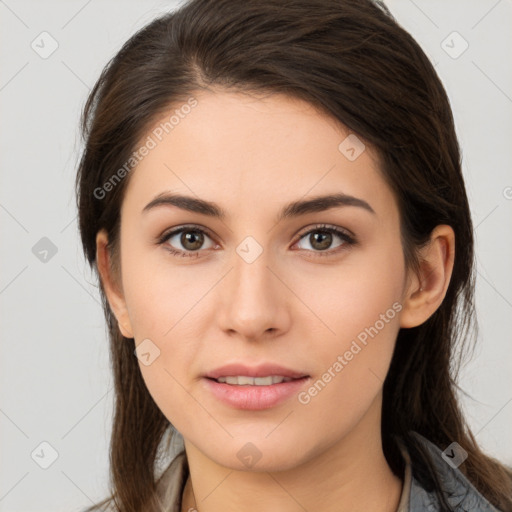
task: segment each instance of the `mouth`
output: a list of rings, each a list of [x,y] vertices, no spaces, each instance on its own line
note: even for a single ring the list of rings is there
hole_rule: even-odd
[[[268,410],[290,401],[294,397],[306,386],[311,379],[310,375],[298,375],[291,377],[287,375],[275,374],[257,376],[245,375],[220,375],[216,377],[206,376],[202,380],[207,393],[221,403],[232,408],[248,411]]]

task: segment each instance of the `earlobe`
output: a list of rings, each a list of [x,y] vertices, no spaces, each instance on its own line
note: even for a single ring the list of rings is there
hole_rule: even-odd
[[[438,225],[431,233],[430,243],[420,251],[420,273],[411,280],[403,304],[404,305],[400,321],[400,326],[406,328],[415,327],[425,322],[438,309],[446,294],[452,274],[455,254],[455,237],[453,229],[448,225]]]
[[[111,256],[108,246],[108,236],[105,230],[103,229],[97,233],[96,240],[96,259],[98,270],[102,285],[111,309],[118,322],[119,328],[123,336],[127,338],[133,338],[133,332],[129,316],[120,281],[120,276],[115,276],[113,272],[110,258]]]

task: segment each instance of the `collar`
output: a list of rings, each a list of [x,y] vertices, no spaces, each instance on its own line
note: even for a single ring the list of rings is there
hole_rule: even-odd
[[[477,511],[482,512],[501,512],[490,504],[459,469],[450,465],[443,459],[441,450],[435,445],[417,432],[409,432],[428,453],[435,471],[441,483],[445,499],[455,512]],[[441,511],[440,505],[434,491],[427,491],[414,476],[414,464],[411,465],[412,473],[409,506],[408,512]],[[411,456],[407,453],[409,460]]]

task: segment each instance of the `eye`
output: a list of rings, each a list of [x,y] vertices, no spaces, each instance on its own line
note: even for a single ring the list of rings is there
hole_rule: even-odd
[[[299,242],[305,239],[312,249],[316,256],[328,256],[337,253],[347,247],[355,244],[356,242],[355,238],[342,229],[332,226],[322,225],[318,225],[302,234]],[[341,239],[341,242],[332,250],[327,251],[331,246],[333,242],[333,237]],[[306,248],[309,252],[311,250]]]
[[[166,244],[165,248],[174,255],[186,257],[198,257],[200,249],[205,249],[203,246],[205,238],[211,239],[207,232],[203,229],[196,226],[183,226],[178,229],[165,234],[158,240],[158,244]],[[171,245],[171,241],[175,244],[181,245],[182,248]],[[212,242],[211,246],[206,248],[206,249],[211,248],[216,245]]]

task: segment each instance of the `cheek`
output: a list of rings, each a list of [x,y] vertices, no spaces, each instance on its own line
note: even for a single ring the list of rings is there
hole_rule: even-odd
[[[160,356],[149,366],[139,365],[146,388],[163,415],[181,432],[190,432],[195,428],[196,418],[201,418],[204,411],[187,388],[186,376],[179,372],[179,366],[171,366],[165,359],[167,350],[172,350],[172,358],[175,364],[179,365],[177,350],[173,347],[162,351]]]
[[[320,319],[318,330],[322,337],[309,349],[315,356],[319,373],[315,380],[299,402],[312,409],[321,421],[332,421],[332,414],[342,423],[356,420],[369,406],[382,386],[390,364],[399,327],[401,304],[402,279],[404,270],[400,253],[392,248],[381,247],[377,250],[361,254],[360,258],[353,258],[327,274],[316,276],[313,288],[310,282],[302,281],[302,294],[307,297],[307,303]],[[309,337],[314,342],[314,336]]]
[[[196,265],[181,265],[176,263],[177,260],[162,247],[145,247],[141,244],[135,244],[128,236],[123,255],[123,285],[127,307],[136,340],[152,337],[162,342],[173,336],[173,329],[183,320],[186,324],[190,310],[194,315],[193,310],[212,284],[212,277],[208,271]]]
[[[355,251],[338,264],[329,267],[320,265],[312,272],[298,272],[297,276],[288,278],[294,282],[294,291],[310,309],[314,315],[304,315],[311,326],[311,321],[318,325],[318,331],[326,342],[339,350],[365,330],[377,324],[377,329],[382,331],[386,338],[389,325],[398,323],[404,273],[404,264],[399,242],[398,247],[392,244],[383,244],[367,249]]]
[[[159,407],[168,418],[171,413],[178,411],[186,412],[192,407],[190,396],[183,386],[189,387],[187,371],[192,367],[200,347],[201,335],[200,331],[202,307],[205,303],[200,302],[217,279],[211,273],[196,266],[178,266],[169,261],[163,249],[145,253],[134,246],[124,253],[130,255],[123,260],[123,282],[125,297],[135,339],[140,353],[150,353],[151,364],[145,366],[144,359],[139,357],[139,366],[148,390]]]

